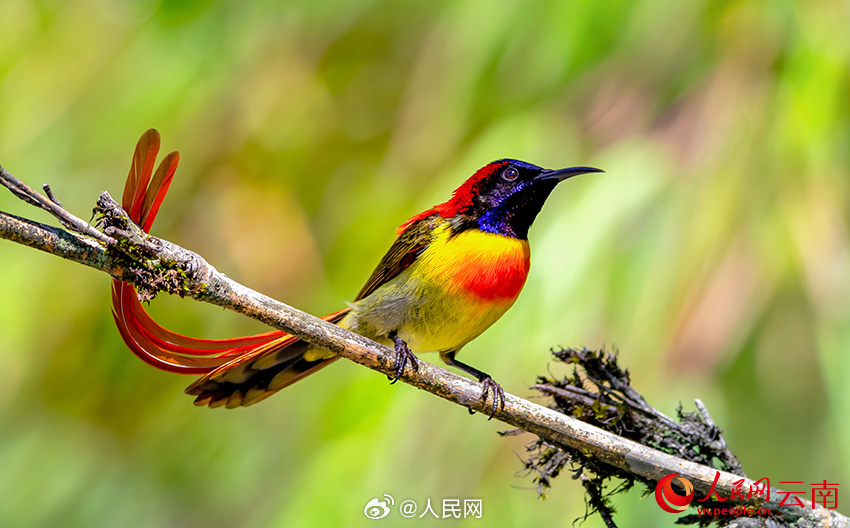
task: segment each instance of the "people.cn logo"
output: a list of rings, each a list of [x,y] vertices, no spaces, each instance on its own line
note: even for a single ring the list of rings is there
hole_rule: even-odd
[[[694,495],[694,489],[692,484],[687,478],[681,477],[676,478],[679,475],[675,473],[666,476],[659,481],[656,487],[655,494],[656,500],[659,506],[664,510],[671,513],[681,513],[686,509],[693,499]],[[675,477],[679,482],[684,489],[686,494],[684,496],[680,495],[673,490],[672,486],[672,482]]]

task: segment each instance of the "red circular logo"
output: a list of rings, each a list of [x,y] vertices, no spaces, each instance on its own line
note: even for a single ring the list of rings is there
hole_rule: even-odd
[[[693,499],[694,495],[694,489],[692,484],[687,478],[679,477],[677,479],[686,492],[685,496],[680,495],[675,492],[672,487],[672,481],[679,475],[674,473],[666,476],[659,481],[655,491],[656,500],[659,506],[666,511],[672,513],[681,513],[686,509]]]

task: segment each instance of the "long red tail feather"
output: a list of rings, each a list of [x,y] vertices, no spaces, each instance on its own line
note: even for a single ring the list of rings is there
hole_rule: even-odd
[[[142,360],[162,370],[188,374],[206,374],[231,361],[260,347],[268,347],[273,340],[282,345],[289,336],[284,332],[275,330],[255,335],[220,340],[192,338],[167,330],[155,322],[147,313],[138,298],[134,287],[129,283],[113,280],[112,289],[113,315],[120,334],[129,348]],[[179,153],[173,152],[165,156],[154,175],[153,169],[160,146],[160,136],[156,130],[150,129],[143,134],[136,147],[122,198],[122,206],[130,216],[145,232],[149,231],[170,184],[179,162]]]

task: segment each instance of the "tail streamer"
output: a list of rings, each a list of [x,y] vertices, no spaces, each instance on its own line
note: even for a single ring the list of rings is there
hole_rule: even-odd
[[[188,374],[205,374],[261,347],[266,349],[275,347],[274,341],[279,341],[281,345],[292,337],[282,331],[275,330],[255,335],[220,340],[192,338],[167,330],[155,322],[146,311],[138,298],[135,288],[129,283],[113,279],[112,288],[112,312],[120,334],[133,353],[148,364],[165,371]],[[169,187],[179,162],[179,153],[173,152],[165,156],[155,172],[153,170],[160,147],[160,134],[151,128],[143,134],[136,147],[122,198],[122,206],[133,220],[148,234]]]

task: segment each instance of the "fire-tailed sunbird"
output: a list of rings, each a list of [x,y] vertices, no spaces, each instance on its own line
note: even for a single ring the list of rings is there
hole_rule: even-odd
[[[483,384],[482,400],[491,392],[493,414],[505,394],[489,375],[456,359],[457,352],[493,324],[514,304],[526,280],[531,263],[527,231],[555,186],[568,177],[601,170],[582,166],[550,171],[515,159],[502,159],[485,165],[460,186],[447,201],[408,219],[396,231],[397,237],[350,306],[322,318],[396,349],[395,382],[408,364],[417,369],[416,353],[437,352],[445,362],[476,377]],[[254,404],[337,360],[338,356],[278,330],[257,335],[220,340],[190,338],[170,331],[157,324],[145,311],[132,285],[116,280],[112,281],[113,315],[124,341],[139,358],[165,371],[204,375],[185,390],[201,406],[234,408]],[[165,157],[154,174],[153,169],[160,143],[159,133],[149,129],[137,144],[121,205],[143,230],[148,233],[179,162],[178,152]]]

